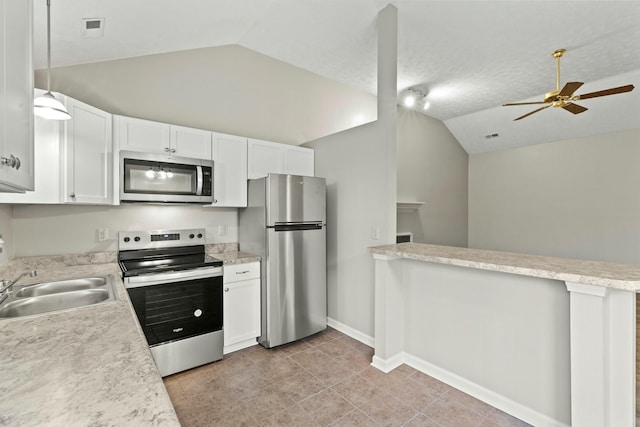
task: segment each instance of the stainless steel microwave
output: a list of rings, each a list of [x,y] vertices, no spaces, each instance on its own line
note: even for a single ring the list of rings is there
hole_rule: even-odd
[[[213,202],[213,161],[209,160],[186,158],[167,155],[128,151],[120,151],[119,159],[120,163],[120,202],[189,203],[209,204]]]

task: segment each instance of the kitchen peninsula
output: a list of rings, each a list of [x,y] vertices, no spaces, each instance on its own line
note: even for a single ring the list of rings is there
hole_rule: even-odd
[[[559,426],[635,426],[635,314],[636,293],[640,288],[640,270],[638,266],[413,243],[370,247],[375,260],[375,355],[372,364],[385,372],[406,363],[534,425]]]

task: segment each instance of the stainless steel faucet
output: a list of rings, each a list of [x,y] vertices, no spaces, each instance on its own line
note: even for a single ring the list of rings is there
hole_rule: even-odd
[[[7,298],[9,293],[11,292],[13,287],[20,279],[26,275],[28,275],[31,277],[37,277],[37,271],[35,270],[24,272],[14,279],[12,280],[5,280],[7,279],[0,280],[0,304]]]

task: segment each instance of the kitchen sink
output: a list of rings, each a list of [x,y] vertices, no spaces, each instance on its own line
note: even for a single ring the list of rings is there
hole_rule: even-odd
[[[105,289],[105,285],[107,284],[107,279],[104,277],[93,277],[89,278],[82,278],[58,281],[42,283],[24,287],[15,293],[16,298],[40,296],[89,289]]]
[[[114,280],[112,276],[104,277],[91,277],[39,283],[34,285],[26,286],[12,294],[0,307],[0,318],[11,318],[50,312],[79,307],[92,305],[115,300]]]

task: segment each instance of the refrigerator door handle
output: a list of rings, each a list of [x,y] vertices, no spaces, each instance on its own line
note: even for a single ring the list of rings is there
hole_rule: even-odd
[[[316,230],[321,230],[324,226],[322,222],[315,223],[292,223],[276,224],[273,226],[269,226],[266,228],[273,228],[276,232],[285,231],[293,231]]]

